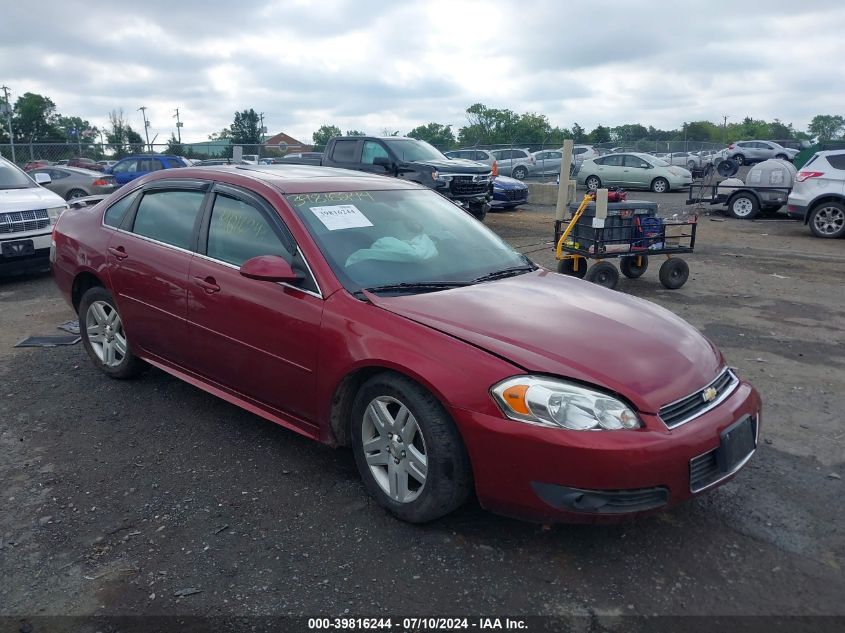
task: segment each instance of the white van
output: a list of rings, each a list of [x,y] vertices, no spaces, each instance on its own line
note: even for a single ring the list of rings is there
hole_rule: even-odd
[[[11,162],[0,156],[0,274],[8,272],[21,272],[46,269],[49,263],[52,227],[68,205],[60,196],[40,186],[52,182],[48,174],[35,174],[36,181]]]

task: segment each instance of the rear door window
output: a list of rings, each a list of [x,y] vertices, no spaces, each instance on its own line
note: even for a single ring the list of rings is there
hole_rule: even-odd
[[[623,166],[624,156],[616,154],[617,155],[608,155],[602,160],[600,164],[607,166]]]
[[[827,156],[827,160],[830,165],[834,168],[838,170],[845,170],[845,154],[838,154],[836,155],[831,155]],[[809,165],[809,162],[806,164]]]
[[[190,249],[194,227],[205,197],[205,192],[190,190],[154,190],[146,192],[140,202],[134,221],[133,232],[139,235],[183,249]]]
[[[355,162],[355,149],[358,142],[357,140],[339,140],[335,142],[332,151],[332,160],[338,162]]]

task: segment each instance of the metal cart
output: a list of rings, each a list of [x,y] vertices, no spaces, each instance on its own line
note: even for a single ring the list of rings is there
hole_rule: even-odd
[[[620,271],[628,278],[639,278],[647,270],[650,256],[665,255],[666,259],[660,267],[659,278],[662,285],[670,290],[680,288],[688,280],[689,270],[687,263],[676,255],[693,252],[697,225],[697,215],[677,219],[664,219],[656,216],[656,203],[633,201],[608,202],[608,217],[601,219],[595,218],[595,192],[588,192],[570,218],[555,222],[555,236],[557,267],[558,272],[575,276],[612,289],[616,287],[619,279],[619,271],[608,259],[620,258]],[[597,260],[589,268],[587,260]]]

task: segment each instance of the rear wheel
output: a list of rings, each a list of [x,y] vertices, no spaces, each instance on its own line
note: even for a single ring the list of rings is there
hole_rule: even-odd
[[[677,258],[669,258],[661,266],[659,273],[659,278],[662,285],[668,289],[678,289],[686,283],[689,275],[689,269],[687,264],[683,259]]]
[[[79,309],[79,326],[84,347],[95,366],[112,378],[123,379],[134,377],[143,369],[144,363],[131,352],[121,317],[117,309],[111,292],[100,286],[87,289],[80,302]]]
[[[740,154],[737,154],[730,158],[739,165],[741,166],[745,164],[746,161],[744,155]]]
[[[730,201],[728,207],[728,214],[737,219],[745,219],[749,220],[755,218],[759,211],[759,203],[756,197],[749,194],[739,194]]]
[[[75,199],[85,197],[88,195],[85,191],[78,189],[71,189],[66,195],[65,199],[69,201]]]
[[[777,159],[784,160],[788,160],[788,157],[784,154],[778,154],[774,157]]]
[[[609,289],[613,289],[617,286],[619,279],[619,272],[613,264],[607,261],[600,261],[588,269],[585,278],[586,280]]]
[[[591,176],[586,179],[585,184],[588,190],[592,191],[601,188],[601,181],[599,177],[595,176]]]
[[[470,463],[459,432],[440,402],[431,394],[409,378],[394,373],[383,373],[370,378],[360,389],[353,405],[351,437],[356,464],[368,492],[388,511],[403,520],[415,523],[430,521],[450,513],[466,501],[472,489]]]
[[[577,258],[577,271],[575,267],[576,258],[568,258],[557,261],[557,272],[583,279],[587,272],[587,262],[585,258]]]
[[[663,193],[668,192],[670,187],[668,181],[664,178],[661,177],[654,179],[651,185],[651,190],[656,193]]]
[[[648,257],[644,255],[639,256],[630,256],[621,258],[620,263],[620,270],[627,278],[637,278],[643,275],[646,271],[648,267]],[[639,265],[637,261],[639,258]]]
[[[845,236],[845,206],[836,202],[824,202],[817,206],[810,212],[809,219],[809,224],[811,231],[816,237],[827,238],[837,238]]]
[[[525,179],[528,175],[528,171],[526,167],[521,165],[514,168],[512,172],[512,177],[521,180]]]

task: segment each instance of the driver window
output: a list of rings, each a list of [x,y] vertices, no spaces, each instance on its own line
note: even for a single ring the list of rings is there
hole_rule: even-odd
[[[624,159],[626,167],[640,168],[644,169],[648,166],[646,162],[642,159],[638,157],[630,155],[626,155]]]
[[[365,141],[363,146],[362,157],[362,162],[365,164],[374,164],[374,158],[379,157],[390,158],[385,148],[379,143],[371,141]]]

